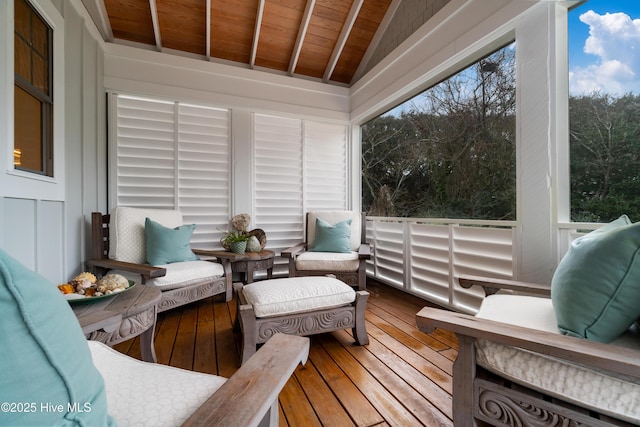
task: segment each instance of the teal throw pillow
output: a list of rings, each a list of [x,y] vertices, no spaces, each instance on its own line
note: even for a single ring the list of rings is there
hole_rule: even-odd
[[[0,368],[0,401],[5,406],[0,413],[0,425],[27,426],[115,426],[115,422],[108,414],[105,388],[103,379],[93,363],[90,351],[79,324],[68,303],[54,284],[19,263],[0,249]]]
[[[351,219],[339,222],[333,225],[317,217],[316,221],[315,236],[313,246],[309,251],[318,252],[326,252],[347,253],[351,252],[350,246],[351,230]]]
[[[630,327],[640,316],[640,223],[632,224],[625,214],[616,220],[573,241],[568,252],[559,264],[552,279],[551,296],[559,330],[564,334],[606,343],[613,340]]]
[[[184,225],[174,228],[168,228],[146,217],[145,222],[145,232],[146,252],[147,262],[152,265],[162,265],[177,262],[198,260],[199,258],[195,255],[191,249],[190,244],[191,237],[195,228],[195,224]]]

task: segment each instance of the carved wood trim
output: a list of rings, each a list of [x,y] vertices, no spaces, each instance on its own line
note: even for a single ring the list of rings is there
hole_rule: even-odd
[[[355,308],[351,306],[324,311],[304,313],[299,315],[295,315],[284,317],[280,317],[272,319],[266,318],[258,320],[257,342],[260,343],[266,342],[272,336],[279,332],[292,335],[309,335],[321,332],[326,332],[348,328],[355,326]]]
[[[99,341],[111,346],[139,335],[154,325],[156,318],[155,306],[148,309],[123,319],[119,328],[112,332],[106,332],[101,329],[90,333],[86,335],[86,339]]]
[[[475,393],[474,416],[478,419],[488,422],[495,426],[520,426],[549,427],[553,426],[572,427],[584,426],[595,427],[603,427],[612,425],[571,409],[566,406],[548,402],[535,396],[524,393],[490,382],[477,378],[474,382]]]
[[[227,282],[225,277],[207,283],[191,285],[183,288],[178,288],[170,290],[162,291],[162,299],[158,305],[158,313],[162,312],[188,303],[226,292],[227,288]]]

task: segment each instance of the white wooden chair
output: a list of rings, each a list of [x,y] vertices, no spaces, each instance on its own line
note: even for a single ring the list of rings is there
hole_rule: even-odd
[[[371,247],[366,241],[366,214],[353,211],[313,211],[306,214],[306,226],[305,241],[298,244],[281,252],[281,256],[289,259],[289,277],[308,276],[317,276],[332,275],[343,282],[360,290],[366,290],[366,262],[371,256]],[[323,221],[331,226],[343,221],[350,221],[350,233],[348,245],[348,249],[341,252],[318,250],[314,249],[319,240],[317,234],[317,220]]]
[[[549,286],[504,280],[475,277],[462,277],[458,280],[463,287],[482,286],[487,294],[478,314],[474,316],[426,307],[417,314],[418,327],[428,334],[438,327],[455,332],[459,340],[459,351],[453,370],[453,404],[454,426],[459,427],[477,426],[482,422],[498,426],[528,425],[545,426],[559,425],[624,426],[638,425],[640,421],[640,335],[632,329],[610,344],[605,344],[559,334],[551,301]],[[518,294],[494,294],[501,289]]]
[[[181,212],[177,210],[146,209],[127,207],[116,207],[107,215],[94,211],[91,216],[92,230],[92,258],[85,263],[95,274],[118,273],[136,282],[160,288],[164,294],[158,308],[159,313],[188,303],[222,293],[227,301],[232,299],[232,271],[230,261],[238,259],[238,255],[231,252],[214,251],[217,262],[194,260],[158,265],[150,265],[147,261],[145,242],[145,219],[149,218],[165,227],[172,228],[184,225]],[[209,257],[212,251],[193,249],[193,254]]]
[[[168,426],[278,426],[278,395],[298,365],[306,362],[309,349],[309,339],[277,333],[228,379],[220,377],[142,361],[128,357],[99,342],[88,341],[94,363],[104,379],[109,412],[121,427]]]
[[[46,425],[135,426],[274,426],[278,424],[278,394],[298,365],[306,362],[309,350],[309,338],[277,334],[227,380],[217,376],[198,373],[130,358],[101,343],[86,340],[75,315],[55,284],[25,267],[0,249],[0,322],[3,332],[0,349],[3,371],[0,377],[0,400],[4,402],[0,416],[0,425]]]

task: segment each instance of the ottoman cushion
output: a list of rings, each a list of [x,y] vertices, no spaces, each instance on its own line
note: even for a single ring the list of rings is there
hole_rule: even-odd
[[[356,294],[352,287],[335,278],[320,276],[313,277],[302,277],[274,279],[252,283],[244,287],[242,291],[248,303],[252,305],[256,317],[265,317],[306,312],[336,307],[352,303],[355,299]]]

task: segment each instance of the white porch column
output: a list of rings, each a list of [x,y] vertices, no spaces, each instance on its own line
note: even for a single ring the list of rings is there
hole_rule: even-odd
[[[568,117],[566,95],[566,73],[566,54],[558,58],[557,49],[566,49],[566,32],[562,27],[566,27],[566,8],[559,6],[554,2],[542,2],[522,16],[517,26],[516,42],[518,94],[517,181],[518,217],[520,224],[517,238],[520,244],[515,245],[519,253],[515,254],[517,262],[515,271],[516,279],[549,284],[558,259],[557,230],[558,215],[565,216],[568,208],[568,159],[566,144],[566,133]]]

